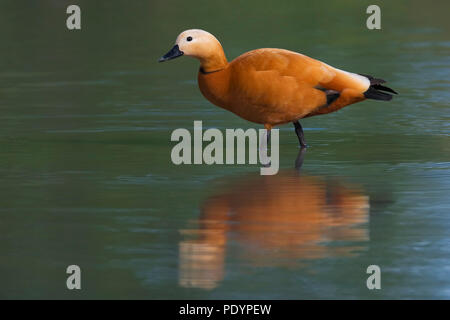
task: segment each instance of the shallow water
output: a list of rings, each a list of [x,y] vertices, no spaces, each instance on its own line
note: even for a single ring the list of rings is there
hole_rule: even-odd
[[[328,298],[450,298],[450,217],[450,150],[449,125],[450,23],[446,16],[450,8],[446,1],[437,1],[432,7],[422,1],[382,1],[382,31],[368,31],[365,26],[367,3],[359,1],[321,5],[298,1],[282,4],[254,2],[234,3],[143,1],[82,1],[82,30],[70,32],[65,27],[65,9],[70,2],[45,0],[29,4],[4,0],[0,6],[0,150],[0,298],[191,298],[208,299],[273,298],[277,299]],[[197,62],[184,57],[161,65],[155,61],[170,48],[180,30],[199,26],[215,34],[222,42],[229,59],[257,47],[279,47],[299,51],[342,69],[382,77],[401,94],[391,102],[366,101],[326,116],[309,118],[302,122],[309,145],[300,171],[293,167],[299,151],[291,125],[280,129],[280,174],[262,177],[256,165],[174,166],[170,159],[170,132],[180,127],[192,130],[193,120],[202,120],[204,127],[229,128],[260,128],[210,104],[201,96],[196,83]],[[74,263],[82,268],[82,291],[67,291],[65,268]],[[366,267],[379,264],[382,274],[382,290],[367,290]]]

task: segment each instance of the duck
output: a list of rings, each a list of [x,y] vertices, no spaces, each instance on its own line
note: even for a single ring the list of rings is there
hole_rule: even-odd
[[[179,34],[172,49],[160,58],[158,62],[165,62],[179,57],[186,56],[198,59],[200,63],[198,74],[198,86],[204,97],[215,105],[231,112],[248,121],[263,125],[268,132],[276,126],[292,123],[301,148],[307,147],[302,126],[299,120],[313,116],[328,114],[337,111],[346,106],[369,99],[384,101],[390,101],[397,92],[383,85],[386,81],[372,76],[344,71],[302,54],[290,50],[274,48],[262,48],[247,52],[228,62],[223,47],[217,38],[209,32],[199,29],[189,29]]]

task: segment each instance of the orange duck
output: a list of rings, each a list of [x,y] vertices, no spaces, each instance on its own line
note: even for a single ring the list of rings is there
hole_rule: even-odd
[[[213,104],[230,111],[249,121],[261,124],[268,130],[275,126],[292,122],[301,147],[306,146],[302,128],[298,120],[307,117],[334,112],[348,105],[368,99],[383,100],[387,101],[392,99],[392,95],[395,91],[381,84],[386,81],[369,76],[352,73],[337,69],[322,62],[292,51],[272,48],[256,49],[243,54],[232,61],[228,62],[220,42],[211,34],[203,30],[193,29],[182,32],[177,38],[174,47],[158,61],[163,62],[184,55],[196,58],[201,62],[198,77],[198,84],[203,95]]]

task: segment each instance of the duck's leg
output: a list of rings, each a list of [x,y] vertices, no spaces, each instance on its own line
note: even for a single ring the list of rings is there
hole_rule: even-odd
[[[259,143],[259,155],[261,163],[264,167],[270,167],[270,162],[267,158],[269,147],[271,131],[271,127],[267,125],[264,127],[266,128],[264,136],[260,138],[262,138]]]
[[[266,129],[266,135],[265,133],[266,137],[265,137],[266,139],[266,145],[267,149],[269,148],[271,133],[272,125],[268,124],[264,124],[264,128]]]
[[[307,147],[306,141],[305,140],[303,131],[302,127],[299,122],[300,121],[296,121],[294,122],[293,122],[295,129],[295,131],[297,135],[299,142],[301,148],[303,148]]]
[[[302,166],[304,161],[305,154],[307,149],[305,148],[300,148],[296,159],[295,162],[295,168],[299,170]]]

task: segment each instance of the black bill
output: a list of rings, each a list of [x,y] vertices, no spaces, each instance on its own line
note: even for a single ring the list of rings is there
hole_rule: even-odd
[[[180,52],[178,45],[175,45],[172,49],[158,60],[160,62],[162,62],[176,58],[183,55],[184,54],[181,50]]]

